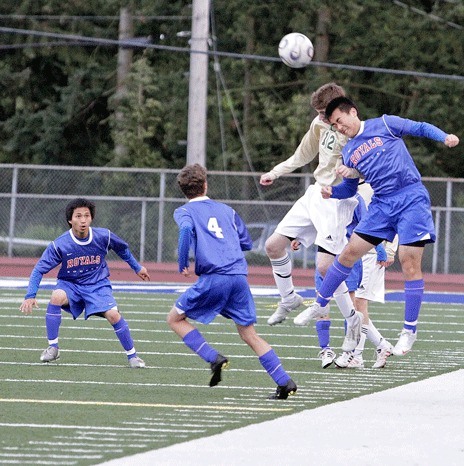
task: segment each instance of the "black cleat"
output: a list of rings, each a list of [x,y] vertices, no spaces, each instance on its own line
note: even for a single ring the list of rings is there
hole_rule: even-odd
[[[221,380],[221,371],[224,369],[228,368],[229,364],[229,363],[228,359],[223,356],[219,354],[218,355],[215,361],[216,362],[211,363],[211,369],[212,375],[209,384],[210,387],[216,386]]]
[[[281,386],[277,386],[276,392],[268,397],[268,399],[274,400],[281,399],[287,399],[289,395],[293,395],[295,394],[297,390],[297,386],[293,380],[289,379],[286,385]]]

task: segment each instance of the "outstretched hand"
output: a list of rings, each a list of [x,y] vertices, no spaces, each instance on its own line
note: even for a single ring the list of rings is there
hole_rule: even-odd
[[[452,134],[448,134],[444,142],[444,144],[448,147],[454,147],[458,145],[460,141],[459,142],[459,138],[456,135]]]
[[[263,185],[269,185],[273,183],[274,179],[271,175],[270,173],[266,173],[260,176],[260,184]]]
[[[32,314],[33,308],[39,309],[39,306],[36,298],[29,298],[24,300],[19,309],[23,313],[27,315]]]
[[[142,266],[141,270],[136,274],[143,280],[146,281],[150,281],[150,277],[146,268]]]

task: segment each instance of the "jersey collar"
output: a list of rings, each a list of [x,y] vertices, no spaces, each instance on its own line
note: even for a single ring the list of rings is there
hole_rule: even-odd
[[[92,227],[89,227],[89,235],[87,239],[83,241],[75,237],[72,231],[72,229],[69,230],[69,233],[72,239],[76,244],[83,245],[87,245],[91,243],[92,242],[93,234]]]
[[[208,200],[210,198],[207,196],[200,196],[189,200],[189,202],[193,202],[200,201]]]

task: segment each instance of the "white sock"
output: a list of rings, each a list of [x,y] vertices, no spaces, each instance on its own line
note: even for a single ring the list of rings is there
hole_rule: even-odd
[[[362,355],[362,354],[364,350],[365,343],[368,330],[368,326],[366,325],[362,325],[360,340],[357,345],[354,351],[355,356],[356,355]]]
[[[293,299],[294,288],[292,276],[292,264],[290,258],[288,254],[278,259],[272,259],[271,262],[272,269],[276,285],[283,302],[288,301],[292,301]]]
[[[380,333],[375,326],[371,320],[369,318],[369,321],[367,327],[367,337],[370,342],[372,342],[375,347],[378,347],[383,339],[382,335]]]
[[[352,321],[353,316],[354,318],[354,307],[353,302],[349,294],[348,288],[345,282],[342,282],[335,291],[333,296],[343,316],[347,321],[349,325]]]

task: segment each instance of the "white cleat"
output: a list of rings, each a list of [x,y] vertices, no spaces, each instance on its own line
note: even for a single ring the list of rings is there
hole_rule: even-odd
[[[376,350],[376,361],[372,367],[373,368],[381,368],[385,367],[387,362],[387,358],[393,354],[393,346],[386,340],[382,342],[382,346],[379,345]]]
[[[396,356],[403,356],[407,354],[407,353],[411,351],[413,345],[417,338],[417,332],[413,333],[413,330],[403,329],[401,333],[398,341],[393,349],[393,354]]]
[[[328,315],[330,311],[330,305],[328,304],[323,308],[319,303],[315,302],[306,309],[299,314],[294,318],[294,324],[298,326],[306,326],[311,320],[315,320],[321,317],[324,317]]]
[[[130,368],[145,368],[145,362],[139,357],[135,357],[130,359],[129,358],[128,363]]]
[[[340,368],[351,368],[360,369],[364,368],[364,363],[363,359],[362,354],[356,355],[351,351],[347,352],[343,352],[339,357],[334,360],[334,364]]]
[[[279,302],[276,311],[268,319],[267,323],[272,326],[280,323],[287,319],[288,314],[302,305],[304,300],[301,296],[295,293],[295,296],[293,301],[289,303]]]
[[[327,347],[328,348],[325,348],[320,351],[318,356],[321,360],[321,364],[323,369],[327,368],[333,363],[335,358],[336,358],[336,354],[335,353],[331,348]]]
[[[60,352],[58,348],[53,346],[48,346],[42,353],[40,357],[40,360],[47,363],[50,362],[57,360],[60,358]]]
[[[359,317],[355,321],[355,323],[351,325],[347,325],[346,333],[345,338],[342,345],[342,350],[346,352],[354,350],[359,342],[361,337],[362,321],[363,316],[359,311],[355,311],[356,316]]]

